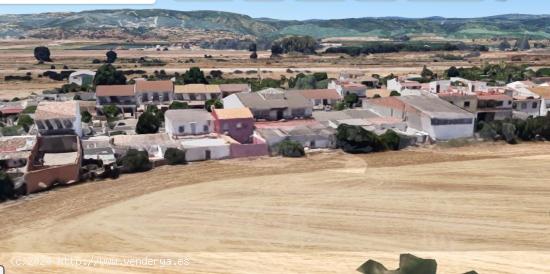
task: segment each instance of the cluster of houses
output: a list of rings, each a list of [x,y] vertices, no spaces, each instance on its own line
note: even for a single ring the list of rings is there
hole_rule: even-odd
[[[187,161],[265,156],[275,153],[278,143],[287,140],[298,142],[308,149],[328,149],[336,147],[336,131],[340,124],[356,125],[380,135],[390,129],[407,138],[411,144],[470,137],[474,136],[474,123],[479,120],[490,121],[546,115],[550,106],[550,80],[536,83],[531,81],[515,82],[502,87],[490,87],[484,82],[455,78],[424,83],[415,82],[411,77],[399,77],[388,81],[386,88],[381,86],[378,79],[366,76],[360,72],[342,72],[338,78],[331,81],[327,89],[289,90],[269,88],[254,93],[248,84],[207,85],[203,84],[174,85],[172,81],[153,81],[139,80],[130,85],[111,85],[97,86],[93,98],[86,100],[75,100],[71,98],[29,99],[15,103],[4,103],[0,108],[3,117],[17,117],[27,104],[35,104],[34,125],[26,135],[0,137],[0,162],[6,171],[15,178],[16,185],[24,185],[24,192],[29,193],[45,189],[55,184],[68,184],[78,181],[83,163],[87,160],[100,160],[105,164],[113,163],[129,149],[145,150],[154,163],[162,164],[167,148],[178,148],[184,151]],[[139,117],[152,104],[164,111],[164,123],[157,134],[136,134],[136,125]],[[361,102],[360,107],[336,111],[335,106],[350,94],[355,94]],[[103,114],[106,106],[115,106],[120,114],[117,121],[107,121]],[[205,109],[206,101],[217,98],[223,102],[223,108]],[[188,109],[169,109],[172,102],[186,102]],[[92,121],[84,124],[81,114],[84,110],[92,113]],[[88,82],[75,76],[70,78],[73,83]],[[391,96],[389,91],[398,91],[402,96]]]

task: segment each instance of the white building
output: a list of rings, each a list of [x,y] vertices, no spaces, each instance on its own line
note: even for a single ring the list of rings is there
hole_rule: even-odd
[[[172,137],[190,135],[202,135],[211,133],[214,129],[213,118],[211,114],[205,110],[193,109],[181,109],[177,110],[169,110],[165,112],[165,129],[167,134]]]
[[[188,139],[181,141],[181,147],[186,152],[186,161],[198,161],[216,159],[224,159],[230,157],[230,144],[223,139],[217,138],[199,138],[197,139]]]
[[[74,101],[57,102],[40,102],[37,107],[34,117],[35,124],[40,135],[56,135],[75,134],[82,137],[81,113],[78,101]]]
[[[86,70],[80,70],[74,72],[70,74],[69,79],[69,84],[73,83],[78,85],[81,86],[92,86],[93,84],[93,80],[95,76],[96,73],[94,71]]]

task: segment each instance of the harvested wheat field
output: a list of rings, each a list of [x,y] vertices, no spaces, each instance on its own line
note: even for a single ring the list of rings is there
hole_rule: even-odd
[[[57,189],[0,205],[1,226],[0,231],[1,261],[8,273],[353,273],[360,264],[371,257],[391,268],[397,267],[399,254],[405,252],[436,259],[440,274],[457,274],[472,270],[490,274],[550,273],[550,143],[517,145],[486,144],[455,148],[420,148],[406,151],[364,155],[348,155],[338,152],[312,154],[302,159],[267,158],[195,163],[181,167],[164,167],[142,174],[126,175],[117,180],[88,183]]]

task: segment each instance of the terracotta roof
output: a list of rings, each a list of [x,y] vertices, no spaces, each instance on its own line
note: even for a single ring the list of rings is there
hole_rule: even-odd
[[[371,104],[383,106],[394,108],[397,108],[404,109],[406,105],[401,101],[396,98],[396,95],[392,97],[375,98],[367,101],[368,104]]]
[[[192,84],[189,84],[185,85],[176,85],[175,88],[175,93],[221,93],[220,86],[218,85],[193,84]]]
[[[96,96],[133,96],[134,94],[134,85],[100,85],[96,87]]]
[[[23,110],[23,108],[15,107],[4,107],[6,108],[1,108],[0,111],[3,114],[18,114],[22,112]]]
[[[164,92],[166,91],[173,92],[174,88],[172,81],[168,80],[161,80],[157,81],[136,81],[135,88],[136,92]]]
[[[485,93],[481,93],[476,95],[479,100],[498,100],[505,101],[512,100],[512,97],[509,96],[504,94],[495,94]]]
[[[240,119],[253,118],[253,115],[249,108],[237,108],[233,109],[214,109],[213,112],[218,119]]]
[[[222,92],[234,93],[235,92],[243,92],[251,90],[248,84],[220,84],[219,87]]]
[[[550,86],[538,86],[540,87],[529,88],[530,91],[546,99],[550,99]]]
[[[60,119],[67,118],[74,118],[79,111],[80,111],[79,107],[79,103],[76,101],[66,101],[64,102],[40,102],[38,105],[34,116],[36,120],[42,120],[60,118]]]
[[[303,96],[308,99],[330,99],[337,100],[342,99],[341,95],[334,89],[308,89],[306,90],[301,90],[299,91],[302,95]]]

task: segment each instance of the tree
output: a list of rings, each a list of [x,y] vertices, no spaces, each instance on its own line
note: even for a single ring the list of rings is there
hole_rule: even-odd
[[[253,51],[250,56],[250,59],[257,59],[258,57],[257,53],[255,52],[257,51]]]
[[[277,146],[279,154],[285,157],[301,157],[305,156],[305,151],[303,147],[300,143],[294,141],[286,140],[281,142],[277,145]]]
[[[357,103],[358,103],[359,98],[358,98],[357,94],[351,93],[350,94],[346,94],[344,97],[344,103],[345,103],[347,107],[351,108]]]
[[[394,90],[393,89],[390,93],[390,96],[401,96],[401,95],[398,91]]]
[[[188,103],[184,102],[174,101],[169,105],[169,109],[188,109],[189,107]]]
[[[110,64],[115,62],[117,58],[117,53],[115,51],[111,50],[106,53],[106,62]]]
[[[522,51],[531,49],[530,48],[530,46],[529,39],[525,36],[522,38],[517,40],[515,46],[515,48]]]
[[[34,121],[30,116],[26,114],[23,114],[18,118],[17,123],[18,126],[23,128],[26,132],[28,132],[30,128],[34,123]]]
[[[39,46],[34,49],[34,57],[40,62],[52,62],[51,58],[50,54],[51,55],[49,48],[48,48],[44,46]]]
[[[168,148],[165,152],[164,157],[170,165],[174,165],[187,164],[186,160],[185,151],[181,150],[177,148]]]
[[[107,105],[103,107],[103,112],[105,116],[106,116],[108,120],[111,120],[117,117],[120,113],[120,112],[119,108],[115,105],[114,105],[110,104],[112,105]]]
[[[506,39],[500,43],[498,47],[500,51],[504,51],[510,49],[511,49],[511,45]]]
[[[35,105],[31,106],[28,106],[21,112],[27,114],[35,113],[37,108],[37,106]]]
[[[381,95],[377,93],[378,94],[374,94],[373,98],[376,99],[377,98],[381,98]]]
[[[271,55],[274,56],[278,56],[284,53],[284,51],[280,44],[279,44],[276,43],[271,46]]]
[[[434,75],[433,71],[429,70],[426,65],[424,65],[422,70],[421,73],[422,78],[427,79],[432,79],[432,78]]]
[[[209,112],[213,111],[212,110],[212,106],[213,106],[217,109],[222,109],[223,107],[223,102],[219,99],[210,99],[205,102],[205,109]]]
[[[400,147],[400,143],[401,137],[395,131],[391,130],[387,130],[385,133],[379,136],[381,140],[385,145],[388,149],[394,150],[398,150],[402,147]]]
[[[450,67],[447,71],[447,73],[446,73],[448,78],[455,77],[459,77],[460,75],[460,71],[454,66]]]
[[[249,47],[249,51],[254,52],[258,51],[257,50],[257,44],[255,43],[251,43]]]
[[[161,122],[157,115],[149,111],[145,111],[142,115],[139,116],[138,122],[136,126],[136,133],[139,134],[150,134],[157,133],[161,125]]]
[[[2,200],[14,198],[15,194],[13,181],[9,175],[3,171],[0,171],[0,200]]]
[[[82,122],[86,123],[90,123],[92,120],[92,115],[86,110],[85,110],[81,112],[81,118]]]
[[[192,67],[182,75],[184,85],[185,84],[208,84],[208,82],[205,77],[203,71],[201,71],[199,67]]]
[[[337,146],[347,153],[365,153],[383,151],[387,150],[387,147],[377,135],[364,129],[363,127],[359,126],[353,126],[345,124],[338,125],[336,136]]]
[[[340,101],[338,101],[335,105],[335,110],[340,111],[345,109],[346,108],[346,104],[344,102]]]
[[[139,151],[135,149],[129,149],[125,155],[121,158],[118,164],[122,166],[125,171],[130,173],[147,171],[151,169],[152,165],[149,159],[147,151]]]
[[[94,86],[103,85],[125,85],[127,80],[126,77],[122,71],[117,71],[115,67],[110,64],[104,64],[98,69],[94,78]]]

